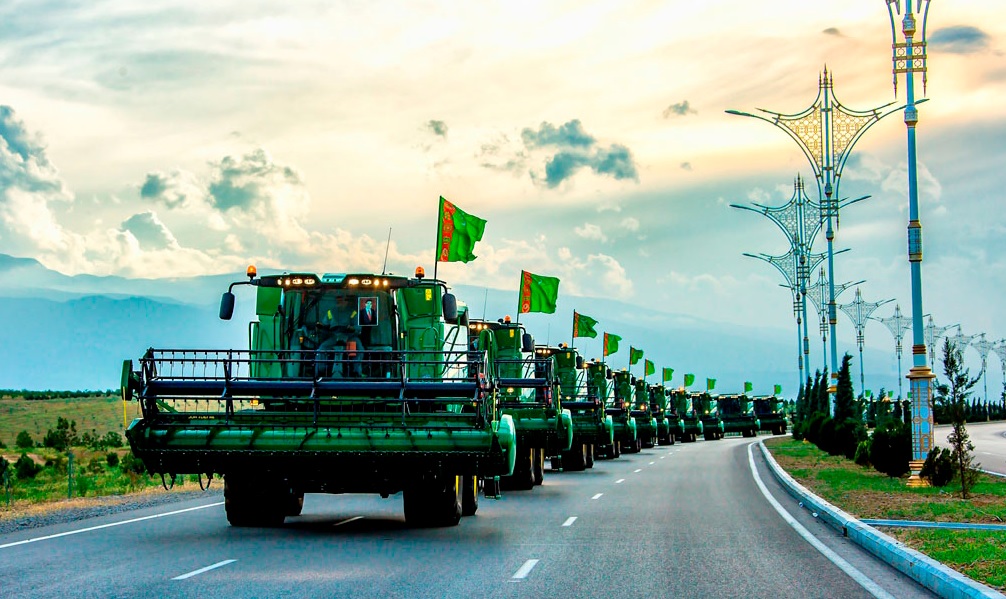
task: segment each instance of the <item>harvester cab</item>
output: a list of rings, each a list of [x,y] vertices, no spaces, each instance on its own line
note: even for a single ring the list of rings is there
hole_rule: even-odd
[[[703,434],[703,424],[700,415],[693,404],[691,395],[684,387],[680,387],[671,391],[669,406],[680,427],[678,438],[683,442],[695,442],[698,435]]]
[[[220,318],[232,318],[236,286],[256,287],[256,320],[249,324],[249,350],[148,350],[135,371],[130,360],[123,367],[123,398],[139,400],[143,417],[134,421],[126,432],[132,449],[151,473],[224,475],[227,518],[235,526],[275,525],[300,511],[305,492],[393,494],[403,490],[406,521],[421,525],[451,525],[477,509],[480,481],[511,473],[516,455],[513,419],[500,413],[493,390],[497,380],[488,351],[470,349],[467,308],[460,304],[442,281],[425,279],[420,268],[414,277],[360,273],[316,275],[308,272],[260,276],[250,267],[247,280],[233,283],[221,300]]]
[[[675,433],[676,419],[672,425],[672,418],[670,413],[668,397],[669,391],[661,384],[651,384],[648,388],[650,410],[656,422],[657,434],[657,443],[660,445],[672,445],[675,441]]]
[[[630,407],[630,414],[637,426],[637,434],[641,448],[651,448],[656,444],[657,436],[657,423],[650,405],[650,395],[648,385],[644,379],[634,378],[632,383],[633,391]]]

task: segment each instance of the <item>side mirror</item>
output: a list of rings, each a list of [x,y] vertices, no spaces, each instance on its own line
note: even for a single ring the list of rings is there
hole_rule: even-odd
[[[459,315],[458,324],[463,327],[468,328],[469,324],[469,311],[467,310],[460,314]]]
[[[534,351],[534,340],[532,335],[528,333],[524,333],[522,336],[522,352],[527,353]]]
[[[609,380],[613,378],[613,374],[610,368],[611,367],[606,367],[605,377]]]
[[[229,320],[232,318],[235,302],[235,297],[233,293],[228,291],[222,295],[219,312],[219,318],[223,320]]]
[[[584,360],[583,356],[576,356],[575,368],[581,370],[584,368]]]
[[[456,297],[450,293],[445,293],[442,300],[443,317],[446,322],[452,324],[457,324],[458,318],[458,309]]]

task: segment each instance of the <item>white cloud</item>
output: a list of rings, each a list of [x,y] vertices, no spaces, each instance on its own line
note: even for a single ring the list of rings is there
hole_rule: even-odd
[[[633,217],[625,217],[621,222],[621,227],[629,231],[634,232],[639,231],[640,225],[639,220]]]
[[[603,242],[607,242],[607,238],[600,226],[586,222],[583,226],[573,228],[576,235],[585,239]]]

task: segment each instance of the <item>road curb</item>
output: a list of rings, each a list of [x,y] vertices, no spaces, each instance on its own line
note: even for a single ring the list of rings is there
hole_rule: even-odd
[[[758,445],[773,475],[787,491],[818,517],[841,532],[845,536],[871,553],[942,597],[955,599],[969,597],[992,598],[1002,598],[1006,596],[987,586],[977,582],[905,545],[893,538],[864,523],[806,489],[781,468],[765,446],[763,441],[759,441]]]

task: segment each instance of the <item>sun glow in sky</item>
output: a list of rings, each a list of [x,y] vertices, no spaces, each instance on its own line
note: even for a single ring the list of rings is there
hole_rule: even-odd
[[[789,245],[768,220],[729,208],[730,203],[782,204],[791,197],[795,175],[814,177],[794,142],[766,123],[725,114],[727,109],[799,112],[815,99],[819,74],[828,65],[839,101],[856,110],[904,100],[904,80],[893,96],[889,18],[884,0],[739,2],[596,1],[528,2],[90,2],[16,0],[0,4],[0,253],[31,257],[60,272],[141,277],[240,272],[252,261],[262,268],[327,271],[380,268],[389,227],[393,230],[389,264],[397,273],[431,265],[439,195],[489,221],[474,263],[441,265],[440,274],[452,282],[514,290],[523,267],[562,278],[564,293],[608,296],[708,319],[790,329],[790,296],[769,266],[741,256],[743,252],[782,254]],[[966,331],[1005,337],[999,298],[1006,289],[1002,170],[1005,161],[1006,3],[973,0],[933,3],[929,16],[929,77],[919,125],[920,186],[926,244],[925,307],[940,323],[961,322]],[[860,280],[866,300],[893,298],[910,312],[904,124],[899,112],[878,123],[860,140],[844,173],[843,196],[874,196],[843,213],[836,245],[852,249],[836,262],[839,280]],[[874,347],[888,347],[889,335],[878,326],[868,332]]]

